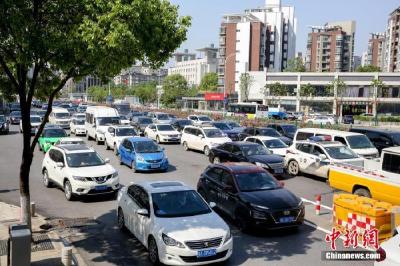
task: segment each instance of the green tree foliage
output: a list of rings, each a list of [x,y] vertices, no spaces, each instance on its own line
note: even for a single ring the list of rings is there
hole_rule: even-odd
[[[213,92],[217,91],[218,85],[218,77],[217,73],[208,73],[203,77],[199,86],[199,90],[205,92]]]
[[[190,91],[186,80],[182,75],[178,74],[174,74],[174,75],[167,76],[164,80],[163,85],[163,91],[164,91],[161,97],[161,103],[166,106],[171,106],[175,104],[177,99],[181,98],[179,97],[187,96]]]
[[[134,95],[138,97],[141,101],[143,104],[152,103],[157,101],[157,87],[156,89],[157,84],[154,82],[148,82],[150,83],[141,84],[134,87]]]
[[[303,97],[314,97],[316,94],[316,88],[314,87],[310,84],[305,84],[307,85],[302,85],[300,89],[300,96]]]
[[[302,58],[298,57],[291,59],[287,61],[287,66],[284,71],[285,72],[306,72],[306,69],[304,64]]]
[[[49,105],[44,121],[48,118],[52,108],[53,99],[61,90],[69,79],[77,79],[90,74],[104,79],[116,75],[123,69],[129,67],[138,60],[155,68],[162,66],[186,38],[187,30],[190,25],[190,17],[179,17],[178,7],[165,0],[133,0],[129,1],[109,0],[54,0],[50,1],[30,0],[0,0],[0,65],[8,86],[2,86],[5,95],[18,95],[20,101],[23,133],[23,155],[19,173],[22,214],[22,221],[30,225],[30,206],[29,175],[34,149],[46,122],[43,122],[34,138],[29,135],[31,128],[29,118],[32,99],[36,95],[47,99]]]
[[[266,88],[267,89],[269,89],[269,95],[272,96],[286,96],[288,94],[288,90],[287,86],[284,85],[278,82],[276,82],[276,83],[268,85],[267,83]]]
[[[254,82],[254,78],[248,73],[242,73],[240,77],[240,85],[241,101],[244,102],[248,101],[249,97],[250,88]]]
[[[356,70],[356,72],[381,72],[381,71],[380,67],[379,67],[372,65],[366,65],[364,66],[359,66]]]

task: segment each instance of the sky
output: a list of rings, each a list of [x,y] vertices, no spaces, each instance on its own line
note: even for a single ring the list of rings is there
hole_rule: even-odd
[[[298,21],[296,50],[305,54],[307,38],[310,25],[322,25],[329,21],[350,20],[355,20],[357,24],[356,28],[355,55],[361,56],[363,52],[367,50],[369,34],[373,32],[383,32],[387,26],[388,15],[400,5],[400,0],[282,0],[282,5],[293,5],[295,8],[295,13]],[[266,0],[170,0],[170,2],[180,6],[180,15],[188,15],[192,17],[192,25],[189,31],[186,42],[182,44],[179,50],[188,49],[192,51],[213,43],[218,47],[218,33],[223,14],[240,13],[246,9],[264,6]]]

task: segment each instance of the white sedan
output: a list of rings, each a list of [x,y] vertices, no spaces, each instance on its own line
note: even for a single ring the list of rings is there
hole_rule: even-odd
[[[169,265],[205,265],[226,260],[232,255],[233,241],[229,227],[219,215],[214,212],[211,207],[216,203],[208,205],[196,191],[179,182],[164,181],[158,182],[143,182],[125,187],[119,191],[117,211],[118,219],[118,225],[121,230],[127,229],[149,250],[149,260],[155,265],[161,263]]]
[[[315,116],[314,118],[310,118],[305,121],[306,124],[311,125],[323,125],[330,126],[335,124],[335,119],[333,117],[327,116]]]
[[[400,265],[400,225],[396,230],[393,237],[383,242],[378,250],[378,254],[384,255],[382,256],[380,260],[376,261],[374,265],[377,266],[389,266]]]
[[[128,137],[140,136],[132,126],[116,125],[111,125],[113,126],[109,126],[104,135],[105,135],[105,145],[107,150],[111,148],[112,149],[113,149],[115,154],[118,155],[118,153],[119,147],[123,139],[124,139]]]
[[[172,125],[166,124],[152,124],[154,125],[150,125],[145,129],[144,134],[145,136],[154,140],[158,143],[169,143],[173,142],[176,143],[180,143],[181,139],[181,133],[175,129]]]
[[[248,137],[243,141],[257,143],[265,147],[269,150],[274,154],[284,157],[285,157],[289,146],[284,143],[281,139],[273,137],[263,136],[251,136],[253,137]]]

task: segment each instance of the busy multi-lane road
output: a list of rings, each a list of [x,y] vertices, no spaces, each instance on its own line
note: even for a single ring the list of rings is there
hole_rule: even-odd
[[[97,197],[69,202],[65,198],[64,193],[58,188],[44,188],[42,181],[41,168],[43,153],[37,150],[32,164],[30,181],[32,201],[36,202],[38,211],[43,215],[49,217],[76,218],[88,217],[97,219],[98,225],[85,229],[84,236],[72,236],[73,243],[89,265],[148,265],[147,252],[130,234],[120,232],[116,225],[116,202],[113,198]],[[274,232],[254,232],[250,234],[242,234],[228,218],[224,217],[232,229],[234,240],[234,251],[228,265],[264,265],[268,263],[272,265],[305,265],[316,264],[342,265],[338,262],[327,262],[321,261],[321,252],[329,250],[329,246],[325,241],[326,230],[331,230],[325,226],[329,224],[330,214],[323,215],[315,219],[312,208],[307,208],[306,218],[307,222],[297,230],[282,230]],[[120,182],[124,185],[128,185],[132,182],[144,180],[179,180],[195,188],[200,175],[205,168],[209,165],[208,158],[201,153],[191,151],[185,152],[181,145],[176,144],[164,145],[170,163],[170,167],[167,173],[133,173],[131,169],[125,166],[121,166],[117,157],[110,150],[106,150],[104,145],[99,146],[93,141],[88,143],[104,158],[110,158],[110,162],[119,172]],[[12,126],[9,135],[0,136],[0,145],[1,149],[0,158],[0,201],[19,205],[18,176],[22,147],[22,137],[16,126]],[[332,206],[332,191],[323,179],[299,176],[293,178],[288,176],[284,178],[285,187],[304,199],[313,200],[316,194],[322,194],[322,204]],[[353,265],[371,265],[372,263],[360,262]]]

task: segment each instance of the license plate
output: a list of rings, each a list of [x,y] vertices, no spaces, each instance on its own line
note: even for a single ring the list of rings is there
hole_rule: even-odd
[[[151,168],[160,168],[160,164],[151,164]]]
[[[215,256],[217,252],[216,249],[209,249],[207,250],[202,250],[198,251],[197,256],[199,258],[206,257]]]
[[[282,217],[279,219],[280,223],[289,223],[293,222],[294,218],[293,216],[290,216],[286,217]]]
[[[282,174],[283,173],[283,169],[277,169],[273,171],[275,172],[274,173],[278,174]]]
[[[109,187],[105,186],[97,186],[96,185],[95,190],[99,191],[103,191],[107,189]]]

